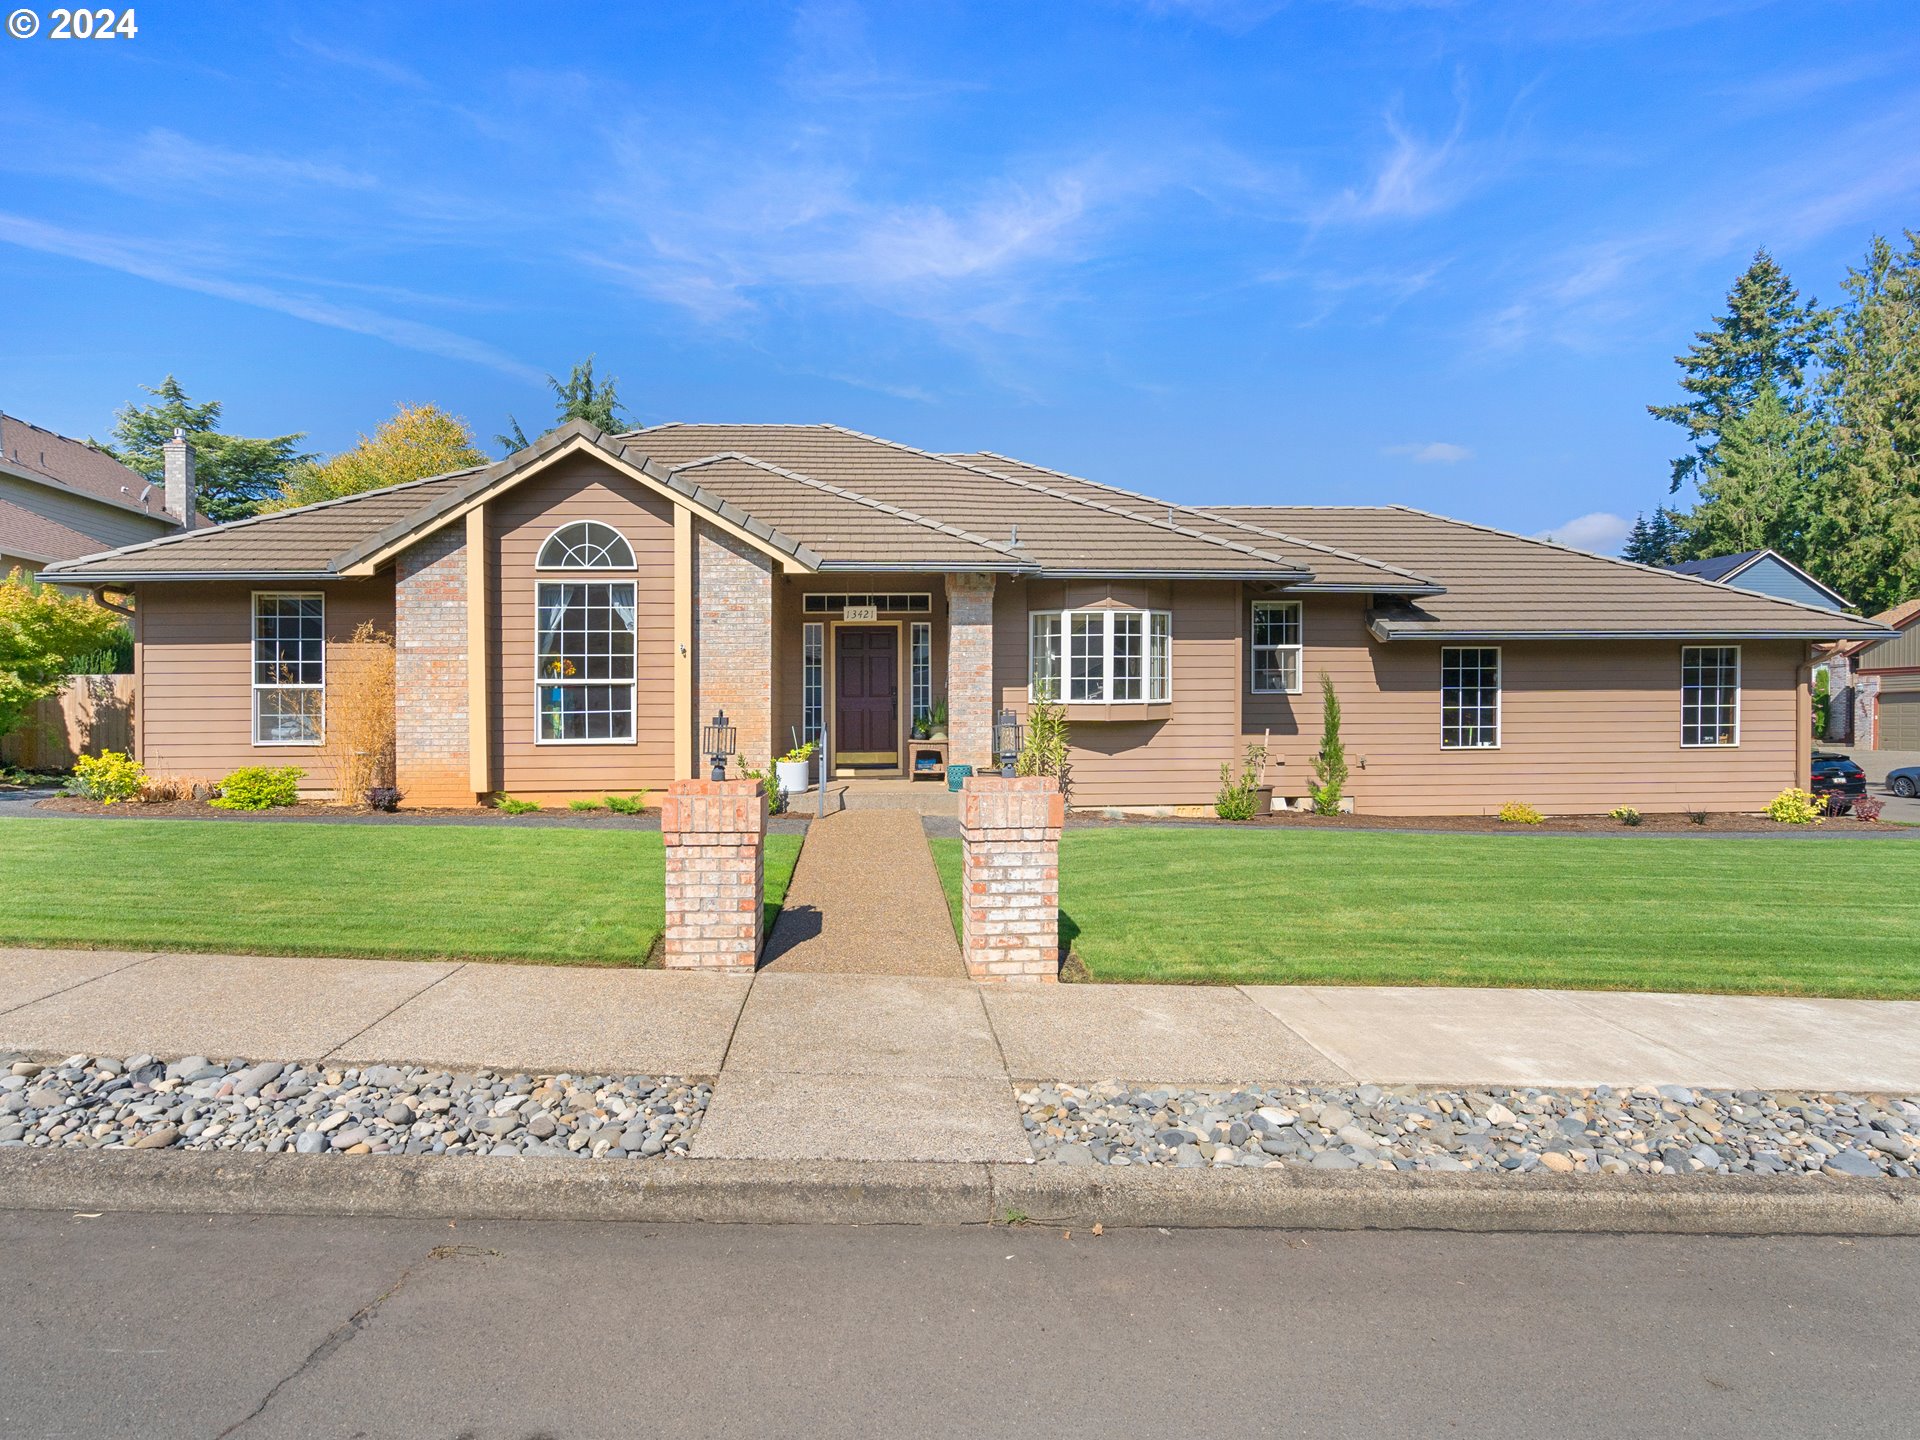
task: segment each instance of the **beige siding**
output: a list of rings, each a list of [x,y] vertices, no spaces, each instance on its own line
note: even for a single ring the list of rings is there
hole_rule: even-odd
[[[0,474],[0,498],[67,528],[97,539],[102,551],[161,537],[176,530],[171,521],[161,516],[150,517],[88,499],[74,493]],[[134,493],[130,498],[137,499],[140,487],[131,481]],[[154,505],[159,505],[159,487],[155,486]]]
[[[391,633],[395,614],[391,574],[365,580],[316,584],[187,583],[142,585],[137,596],[138,756],[151,774],[212,780],[245,765],[301,765],[310,773],[302,788],[325,791],[332,779],[317,746],[254,746],[252,738],[251,644],[253,595],[256,590],[317,591],[324,595],[329,677],[333,677],[340,646],[366,620]]]
[[[665,789],[673,770],[673,572],[671,503],[590,456],[579,456],[518,485],[488,505],[491,728],[492,788],[521,797],[588,795]],[[598,520],[619,530],[634,548],[637,570],[603,577],[636,581],[636,739],[635,743],[543,744],[536,740],[535,611],[536,560],[540,546],[555,528],[576,520]]]

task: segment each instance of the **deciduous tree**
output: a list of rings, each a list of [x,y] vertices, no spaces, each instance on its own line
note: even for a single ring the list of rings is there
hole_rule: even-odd
[[[288,477],[280,493],[260,507],[268,512],[337,498],[487,464],[465,420],[430,404],[397,406],[396,415],[379,425],[372,435],[362,435],[357,445],[321,463],[298,466]]]

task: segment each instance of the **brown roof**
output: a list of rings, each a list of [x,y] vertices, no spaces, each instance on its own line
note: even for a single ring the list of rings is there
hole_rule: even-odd
[[[1903,631],[1920,620],[1920,596],[1900,603],[1872,617],[1873,621],[1896,632]],[[1835,653],[1856,655],[1885,637],[1876,635],[1833,647]]]
[[[1883,633],[1871,623],[1818,607],[1782,600],[1403,507],[1228,507],[1209,507],[1211,512],[1244,523],[1343,546],[1435,577],[1446,593],[1374,612],[1372,627],[1381,638],[1542,638],[1562,636],[1611,636],[1829,639],[1847,635]]]
[[[12,557],[41,561],[68,560],[98,551],[100,540],[27,509],[4,497],[0,497],[0,552]]]
[[[165,508],[163,487],[153,483],[148,504],[139,499],[150,485],[146,478],[95,446],[59,434],[0,413],[0,461],[12,474],[156,518],[173,518]]]

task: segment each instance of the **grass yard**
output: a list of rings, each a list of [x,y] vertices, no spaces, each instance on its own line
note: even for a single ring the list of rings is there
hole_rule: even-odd
[[[1066,832],[1062,842],[1062,934],[1097,980],[1217,983],[1415,984],[1691,991],[1894,998],[1920,998],[1920,842],[1290,833],[1133,828]],[[934,856],[958,924],[960,841],[938,840]]]
[[[582,965],[638,966],[645,962],[663,927],[663,844],[653,831],[166,820],[94,820],[0,819],[0,944],[409,958],[448,957]],[[777,913],[799,852],[800,837],[768,836],[764,887],[768,922]]]

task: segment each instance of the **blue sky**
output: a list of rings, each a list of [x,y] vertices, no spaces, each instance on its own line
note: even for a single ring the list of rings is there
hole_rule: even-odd
[[[783,5],[610,3],[138,5],[139,35],[111,41],[0,40],[0,409],[71,434],[105,434],[114,409],[171,370],[245,434],[305,430],[318,450],[342,448],[404,401],[443,404],[490,438],[512,411],[534,432],[551,417],[540,377],[594,351],[640,419],[834,421],[934,449],[985,448],[1195,502],[1400,502],[1611,549],[1620,517],[1661,501],[1678,434],[1643,413],[1675,392],[1672,361],[1759,244],[1824,299],[1873,233],[1920,224],[1920,36],[1907,3],[1270,4],[1252,0]]]

